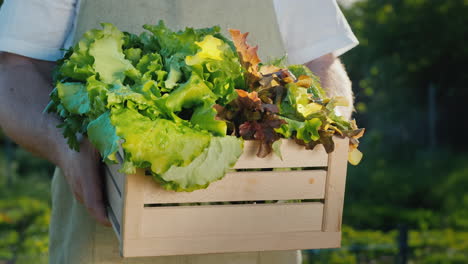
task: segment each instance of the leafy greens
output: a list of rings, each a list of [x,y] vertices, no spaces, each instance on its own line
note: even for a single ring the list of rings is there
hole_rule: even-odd
[[[207,187],[210,183],[223,177],[227,170],[235,164],[243,149],[243,139],[255,139],[261,142],[257,156],[264,157],[275,151],[279,156],[278,140],[282,137],[291,138],[311,149],[318,144],[323,144],[328,152],[333,150],[333,135],[351,138],[350,162],[359,163],[358,139],[364,131],[334,113],[334,106],[343,105],[343,98],[327,99],[318,79],[306,66],[294,65],[284,68],[271,65],[262,65],[256,53],[258,48],[249,46],[246,42],[247,35],[231,29],[232,42],[219,33],[219,27],[200,29],[187,28],[174,33],[161,22],[156,25],[143,25],[148,32],[137,35],[121,31],[111,24],[102,23],[102,29],[94,29],[85,33],[82,39],[59,60],[54,75],[55,88],[50,95],[51,100],[45,111],[57,113],[62,119],[63,133],[72,149],[78,150],[79,144],[78,135],[85,135],[100,152],[103,160],[108,163],[116,163],[120,146],[125,154],[121,170],[128,174],[134,173],[137,167],[147,169],[156,181],[168,190],[189,191]]]

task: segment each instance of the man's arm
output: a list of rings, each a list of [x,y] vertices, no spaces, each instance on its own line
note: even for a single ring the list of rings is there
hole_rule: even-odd
[[[339,111],[346,119],[350,119],[354,108],[353,105],[354,101],[352,89],[351,82],[346,72],[344,67],[338,58],[332,54],[328,54],[305,64],[312,71],[320,77],[321,84],[328,96],[341,96],[346,98],[349,103],[349,107],[336,107]]]
[[[77,199],[84,204],[90,213],[102,224],[109,225],[105,211],[102,190],[102,178],[99,165],[99,155],[87,140],[82,141],[79,152],[74,151],[69,148],[60,130],[56,127],[59,123],[59,119],[55,116],[50,114],[44,114],[43,110],[48,103],[52,85],[51,74],[55,63],[37,60],[9,53],[0,53],[0,126],[7,136],[26,149],[38,156],[46,159],[61,168]]]

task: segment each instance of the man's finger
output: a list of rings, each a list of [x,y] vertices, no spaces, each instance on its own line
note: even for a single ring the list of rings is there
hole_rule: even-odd
[[[93,190],[96,192],[85,192],[84,197],[85,201],[85,205],[90,214],[100,223],[106,226],[110,226],[110,223],[107,217],[107,216],[104,199],[103,201],[102,196],[102,192],[99,190]]]
[[[88,175],[86,185],[83,191],[84,198],[86,207],[92,216],[100,223],[106,226],[110,226],[110,223],[107,217],[104,199],[104,195],[102,191],[103,187],[103,182],[100,174],[98,169],[95,169],[91,174],[93,175]]]
[[[111,226],[111,224],[107,216],[106,209],[103,202],[98,202],[96,203],[90,207],[88,207],[88,210],[93,217],[101,224],[105,226]]]
[[[73,191],[74,196],[77,201],[82,204],[84,203],[83,199],[81,195],[80,191]]]
[[[75,198],[78,202],[82,204],[84,203],[83,196],[83,189],[80,183],[78,181],[76,184],[72,185],[73,193]]]

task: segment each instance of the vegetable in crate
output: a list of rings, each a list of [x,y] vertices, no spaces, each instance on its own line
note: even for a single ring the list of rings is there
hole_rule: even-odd
[[[124,155],[122,171],[128,174],[134,173],[136,168],[146,168],[165,189],[180,191],[190,191],[206,187],[212,182],[222,178],[227,170],[233,166],[243,151],[243,139],[256,139],[262,142],[258,154],[263,157],[269,154],[280,137],[292,138],[309,149],[322,142],[328,151],[333,151],[332,135],[347,136],[351,138],[352,146],[357,146],[357,139],[363,132],[334,113],[334,107],[343,103],[340,98],[326,99],[317,79],[305,66],[291,66],[285,69],[269,65],[260,66],[256,50],[245,43],[246,34],[231,30],[234,43],[220,34],[218,27],[199,29],[188,28],[174,33],[161,22],[157,25],[144,25],[146,31],[139,36],[121,31],[111,24],[102,24],[103,30],[94,29],[85,33],[83,37],[58,63],[54,76],[55,88],[51,94],[51,101],[45,110],[59,114],[63,121],[61,126],[71,148],[78,150],[78,134],[86,135],[100,152],[106,163],[118,162],[117,153],[121,145]]]

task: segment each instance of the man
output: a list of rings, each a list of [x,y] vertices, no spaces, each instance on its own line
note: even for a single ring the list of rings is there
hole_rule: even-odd
[[[60,48],[70,45],[75,37],[102,22],[112,22],[122,29],[131,31],[148,21],[153,23],[163,18],[170,27],[185,26],[211,26],[219,23],[223,28],[230,27],[252,32],[251,36],[258,37],[258,43],[264,54],[278,56],[287,51],[291,63],[304,63],[321,78],[322,84],[330,95],[343,95],[352,103],[351,83],[337,57],[358,43],[334,1],[312,0],[297,0],[293,1],[279,0],[234,1],[210,0],[199,1],[187,0],[144,0],[132,1],[118,0],[82,1],[80,5],[73,0],[6,0],[0,11],[0,53],[0,95],[0,125],[6,134],[23,147],[57,165],[61,170],[56,171],[52,186],[52,218],[50,228],[50,262],[63,264],[84,263],[204,263],[236,263],[240,264],[257,263],[294,263],[300,261],[295,252],[227,254],[181,257],[174,257],[121,260],[118,255],[117,241],[109,226],[103,200],[99,155],[86,138],[81,141],[80,152],[71,151],[57,126],[60,122],[56,116],[41,113],[49,100],[48,95],[51,90],[51,72],[57,59],[61,56]],[[352,107],[340,110],[349,119]]]

